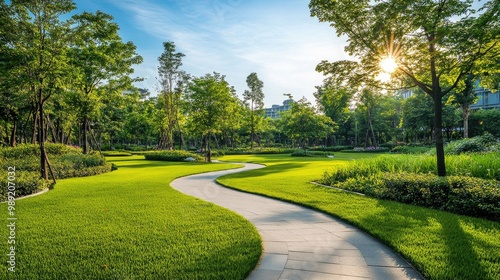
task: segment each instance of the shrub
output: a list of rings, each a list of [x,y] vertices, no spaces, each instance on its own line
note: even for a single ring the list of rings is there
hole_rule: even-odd
[[[291,155],[291,156],[306,157],[326,157],[327,155],[327,153],[320,151],[309,151],[305,152],[304,150],[295,150]]]
[[[40,155],[39,145],[35,144],[21,144],[14,147],[0,147],[0,157],[12,159],[17,159],[31,157],[39,157]],[[45,145],[46,151],[48,155],[76,154],[80,153],[80,149],[75,147],[62,144],[46,143]]]
[[[460,214],[490,219],[496,221],[500,221],[500,182],[494,180],[490,180],[461,176],[456,176],[440,177],[430,174],[391,173],[382,172],[357,178],[351,177],[342,182],[335,183],[333,186],[349,190],[363,193],[370,196],[442,210]]]
[[[16,166],[16,196],[28,195],[49,187],[52,181],[47,181],[40,179],[39,169],[40,169],[38,145],[25,144],[14,147],[4,148],[0,148],[0,168],[6,170],[8,166]],[[54,173],[56,179],[87,176],[95,175],[111,171],[112,165],[106,163],[105,159],[96,154],[83,155],[79,148],[58,144],[47,143],[46,148],[51,167]],[[3,195],[7,192],[7,180],[3,180],[0,184],[2,188],[0,194]],[[0,177],[6,175],[0,173]],[[5,199],[4,195],[1,199]]]
[[[309,150],[316,151],[333,152],[338,152],[344,150],[351,150],[355,148],[352,146],[331,146],[327,147],[314,147]]]
[[[146,160],[151,160],[172,161],[179,162],[183,161],[187,158],[191,157],[198,161],[202,161],[203,157],[194,153],[186,151],[180,150],[167,150],[165,151],[157,151],[146,153],[145,156]]]
[[[40,179],[40,174],[37,172],[21,171],[17,168],[15,179],[13,182],[15,183],[15,198],[28,195],[36,193],[52,186],[52,182]],[[5,201],[7,197],[8,191],[8,181],[6,176],[8,172],[0,172],[0,200]]]
[[[253,152],[250,148],[241,148],[225,150],[225,155],[233,155],[252,154],[283,154],[292,153],[296,150],[292,149],[283,148],[279,148],[273,147],[275,148],[267,147],[269,148],[263,147],[265,148],[254,148]]]
[[[474,137],[451,142],[445,146],[445,154],[452,154],[459,155],[457,154],[467,153],[482,152],[487,151],[489,147],[496,145],[499,142],[490,134],[484,134],[486,135],[478,136]]]
[[[128,152],[116,151],[103,151],[102,154],[107,157],[124,156],[131,156],[132,154]]]

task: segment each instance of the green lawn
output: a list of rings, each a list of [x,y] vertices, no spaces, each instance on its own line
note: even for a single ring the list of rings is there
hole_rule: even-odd
[[[254,162],[266,164],[267,168],[226,176],[217,180],[223,184],[238,189],[294,202],[314,208],[344,219],[378,238],[401,254],[429,279],[500,279],[500,223],[476,218],[467,217],[430,209],[355,195],[311,184],[310,181],[320,178],[325,170],[340,166],[355,158],[372,157],[377,155],[369,154],[335,153],[335,159],[319,158],[300,158],[282,155],[225,156],[220,160],[239,162]]]
[[[36,197],[16,201],[16,273],[7,272],[6,256],[9,252],[7,241],[9,234],[7,226],[1,227],[0,236],[4,239],[1,278],[22,279],[242,279],[253,269],[261,254],[261,241],[254,226],[240,216],[224,209],[180,193],[167,186],[174,178],[190,174],[237,167],[231,164],[170,163],[144,160],[142,156],[112,158],[111,161],[118,165],[119,169],[110,173],[89,177],[60,180],[54,190]],[[4,222],[7,225],[7,204],[0,204]]]

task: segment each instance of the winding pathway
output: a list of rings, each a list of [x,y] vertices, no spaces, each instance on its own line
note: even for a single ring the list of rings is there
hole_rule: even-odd
[[[319,212],[304,207],[273,199],[246,193],[222,187],[215,182],[216,178],[223,175],[265,167],[261,165],[245,163],[245,167],[237,169],[200,174],[177,179],[170,183],[172,187],[184,193],[216,204],[238,213],[253,223],[262,237],[264,250],[259,264],[247,279],[256,280],[293,280],[354,279],[358,280],[365,279],[424,279],[407,262],[390,249],[369,235],[340,220]]]

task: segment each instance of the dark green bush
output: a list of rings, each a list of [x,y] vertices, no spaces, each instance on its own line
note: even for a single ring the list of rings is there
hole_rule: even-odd
[[[296,150],[292,149],[271,147],[265,147],[261,148],[254,148],[253,152],[250,148],[241,148],[225,150],[225,155],[232,155],[253,154],[283,154],[292,153]]]
[[[330,146],[328,147],[313,147],[309,149],[312,151],[316,151],[333,152],[338,152],[344,150],[351,150],[355,147],[351,146]]]
[[[12,159],[17,159],[31,157],[39,157],[40,155],[39,145],[35,144],[21,144],[14,147],[0,147],[0,157]],[[45,148],[48,155],[78,154],[82,151],[78,148],[62,144],[46,143]]]
[[[185,160],[185,159],[190,157],[195,159],[197,161],[202,161],[203,157],[194,153],[186,151],[180,150],[167,150],[165,151],[156,151],[147,153],[144,155],[147,161],[148,160],[152,160],[171,161],[180,162]]]
[[[304,150],[295,150],[291,155],[291,156],[304,157],[326,157],[327,155],[328,154],[322,151],[312,151],[308,150],[306,153]]]
[[[445,146],[445,153],[458,155],[459,154],[465,153],[484,152],[490,150],[489,147],[494,146],[498,144],[498,142],[495,137],[490,134],[484,134],[486,135],[478,136],[474,137],[451,142]]]
[[[132,154],[128,152],[116,151],[103,151],[102,154],[107,157],[111,157],[124,156],[131,156]]]
[[[18,146],[0,149],[0,169],[7,170],[8,166],[14,166],[16,169],[16,196],[28,195],[49,187],[52,181],[46,181],[39,178],[40,176],[39,150],[37,145],[26,144]],[[105,159],[96,154],[83,155],[79,148],[58,144],[53,144],[47,143],[46,148],[51,167],[54,173],[56,179],[87,176],[95,175],[111,171],[113,165],[106,163]],[[7,190],[7,181],[4,177],[0,183],[1,189],[0,194],[5,194]],[[1,172],[0,177],[6,176],[6,172]],[[0,198],[5,200],[5,195]],[[49,179],[51,175],[49,172]]]
[[[13,182],[15,185],[15,198],[32,194],[36,193],[52,186],[52,181],[47,181],[40,179],[40,174],[37,172],[20,171],[22,170],[17,169],[15,173],[15,179]],[[0,200],[5,201],[7,197],[8,191],[8,181],[6,169],[0,173]]]
[[[442,210],[460,214],[490,219],[496,221],[500,221],[500,182],[493,180],[488,180],[477,178],[462,176],[457,176],[439,177],[435,175],[429,174],[393,173],[382,172],[367,176],[363,176],[355,178],[349,178],[345,181],[332,184],[333,186],[352,191],[360,192],[370,196]]]

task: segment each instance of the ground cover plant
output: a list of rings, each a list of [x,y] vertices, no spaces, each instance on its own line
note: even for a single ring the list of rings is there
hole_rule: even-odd
[[[321,177],[325,169],[336,169],[348,164],[357,158],[378,158],[378,154],[335,153],[334,159],[324,158],[304,158],[279,155],[227,156],[221,160],[240,162],[256,162],[265,164],[267,168],[236,174],[228,175],[218,179],[220,183],[237,189],[290,201],[314,208],[345,220],[366,231],[391,247],[414,265],[427,279],[498,279],[500,272],[500,223],[479,218],[469,217],[422,207],[362,196],[309,183]]]
[[[2,170],[6,170],[10,167],[14,167],[16,171],[16,196],[29,195],[53,186],[53,182],[40,179],[39,146],[31,144],[23,144],[15,147],[0,147],[0,166]],[[104,158],[97,154],[82,154],[80,148],[59,144],[47,143],[46,146],[47,155],[50,161],[53,172],[56,179],[89,176],[108,172],[112,170],[112,163],[107,163]],[[0,175],[0,200],[5,200],[7,192],[7,173],[3,171]]]
[[[7,273],[7,263],[3,262],[0,279],[44,279],[243,279],[255,266],[261,254],[261,241],[255,228],[242,217],[215,205],[182,194],[167,186],[174,178],[190,174],[238,167],[232,164],[194,164],[144,160],[142,156],[112,158],[113,162],[119,167],[117,171],[96,176],[60,180],[55,189],[39,196],[16,201],[16,273]],[[0,229],[0,236],[7,238],[9,229],[5,226]],[[7,204],[0,204],[5,208],[2,215],[5,221],[7,214]],[[7,253],[7,243],[2,249]]]

